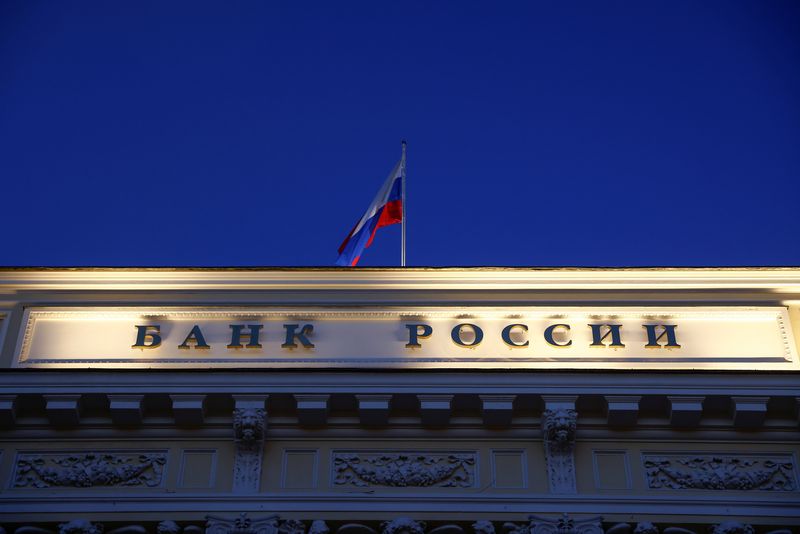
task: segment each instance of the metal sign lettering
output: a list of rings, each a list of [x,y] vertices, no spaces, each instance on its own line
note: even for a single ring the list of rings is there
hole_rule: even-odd
[[[320,308],[264,309],[106,308],[32,308],[25,311],[25,330],[18,343],[14,367],[51,368],[304,368],[362,368],[633,369],[739,369],[762,370],[800,369],[786,307],[633,308],[577,307],[500,309],[483,307],[453,310],[441,308],[408,309]]]

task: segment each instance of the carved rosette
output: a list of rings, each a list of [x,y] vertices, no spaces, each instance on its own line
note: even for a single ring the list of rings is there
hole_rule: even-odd
[[[708,455],[710,456],[644,456],[644,464],[649,488],[658,489],[746,490],[781,491],[794,491],[798,488],[791,457],[757,457],[753,456],[743,457]]]
[[[351,486],[362,487],[375,486],[398,487],[473,487],[475,483],[475,467],[476,459],[474,453],[396,452],[382,452],[378,453],[333,453],[334,484],[338,486]]]
[[[542,417],[542,428],[548,472],[548,477],[552,493],[563,493],[572,494],[576,493],[576,484],[574,460],[574,448],[577,418],[577,413],[574,409],[563,409],[545,410]]]
[[[253,492],[258,491],[260,482],[266,422],[266,410],[262,408],[238,408],[233,411],[233,428],[236,445],[236,452],[234,462],[234,475],[233,490],[239,492]]]
[[[84,488],[100,486],[111,487],[139,486],[156,487],[161,486],[163,472],[166,461],[166,454],[159,452],[128,453],[116,451],[110,452],[91,452],[19,454],[15,468],[14,487],[19,488],[29,487],[34,488],[63,487]]]

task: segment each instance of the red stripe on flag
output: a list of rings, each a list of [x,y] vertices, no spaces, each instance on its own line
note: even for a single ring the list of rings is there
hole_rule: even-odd
[[[378,228],[402,222],[402,200],[395,200],[397,201],[392,201],[386,204],[383,208],[377,223],[374,228],[366,245],[365,248],[370,246],[374,238],[376,232]]]

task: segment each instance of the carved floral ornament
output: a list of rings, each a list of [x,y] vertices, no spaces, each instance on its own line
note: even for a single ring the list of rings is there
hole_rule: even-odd
[[[696,456],[645,456],[643,460],[649,487],[655,489],[747,490],[782,491],[796,491],[798,486],[791,457],[760,457],[750,456],[746,457],[714,455]]]
[[[634,526],[629,523],[619,523],[603,526],[601,517],[577,519],[566,514],[556,517],[530,516],[528,522],[521,525],[514,523],[504,523],[499,531],[505,534],[709,534],[755,534],[755,529],[750,525],[733,520],[713,525],[698,525],[691,529],[674,526],[659,527],[647,521],[640,522]],[[171,520],[161,521],[155,529],[136,524],[123,526],[104,532],[108,534],[200,534],[330,534],[331,530],[325,521],[320,519],[305,522],[294,519],[283,519],[277,515],[250,518],[245,512],[236,517],[206,516],[205,530],[196,524],[180,525]],[[345,523],[335,529],[335,534],[496,534],[494,523],[486,520],[477,521],[469,525],[449,524],[428,528],[424,521],[416,521],[408,517],[398,517],[377,524]],[[77,519],[50,528],[32,525],[19,527],[15,530],[27,534],[104,534],[103,524]],[[775,529],[763,534],[792,534],[790,529]],[[0,527],[0,534],[5,534],[4,528]]]
[[[348,485],[359,487],[375,486],[398,487],[473,487],[475,483],[475,473],[476,453],[397,452],[362,453],[333,453],[334,484],[338,486]]]
[[[65,487],[85,488],[99,486],[134,486],[157,487],[161,485],[167,453],[150,451],[146,452],[107,452],[79,452],[65,453],[19,454],[15,465],[14,488],[32,488]]]
[[[659,527],[649,522],[640,522],[634,526],[628,523],[618,523],[604,527],[600,517],[581,519],[576,519],[566,514],[551,517],[529,516],[529,522],[522,525],[506,522],[499,531],[503,534],[708,534],[755,534],[755,529],[750,525],[734,521],[729,521],[713,525],[698,525],[690,529],[674,526]],[[242,513],[237,517],[206,516],[205,530],[195,524],[186,524],[182,526],[171,520],[161,521],[155,528],[132,524],[105,531],[105,534],[200,534],[329,534],[331,530],[324,520],[304,521],[293,519],[281,519],[278,515],[250,518],[247,513]],[[496,534],[494,522],[483,520],[472,523],[470,529],[467,525],[449,524],[428,528],[424,521],[417,521],[407,517],[398,517],[382,522],[375,528],[367,524],[357,523],[345,523],[335,529],[334,534]],[[14,531],[26,534],[104,534],[104,525],[83,519],[77,519],[49,528],[31,525],[18,526]],[[763,534],[791,534],[791,530],[778,528]],[[6,534],[5,530],[0,526],[0,534]]]

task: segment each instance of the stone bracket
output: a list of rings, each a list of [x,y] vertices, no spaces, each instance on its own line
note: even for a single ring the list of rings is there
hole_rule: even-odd
[[[516,395],[479,395],[482,405],[482,414],[484,425],[491,427],[505,427],[510,426],[513,416],[513,405]]]
[[[453,395],[429,394],[421,394],[417,395],[420,405],[420,413],[422,425],[426,427],[433,428],[443,427],[448,424],[451,416]]]
[[[329,406],[330,394],[294,394],[297,405],[297,416],[301,425],[306,426],[321,426],[326,424],[329,411]]]
[[[205,416],[205,405],[206,395],[202,394],[177,394],[171,395],[173,414],[176,424],[183,426],[198,426],[203,424]]]
[[[386,394],[360,394],[355,396],[358,402],[358,408],[360,421],[362,425],[369,426],[383,426],[387,425],[390,411],[390,404],[392,395]]]
[[[605,396],[605,412],[609,426],[620,427],[631,427],[636,425],[639,412],[639,404],[642,396],[633,396],[629,395],[621,396],[610,396]]]
[[[738,428],[757,428],[763,425],[766,418],[767,410],[767,405],[769,401],[769,397],[759,397],[733,396],[731,399],[731,407],[733,422],[734,426]]]
[[[49,394],[43,396],[45,401],[45,409],[48,417],[53,425],[58,426],[78,426],[80,419],[80,408],[81,394]]]
[[[670,406],[670,424],[675,427],[683,427],[685,428],[698,426],[702,417],[703,411],[703,402],[706,397],[700,396],[667,396]]]
[[[133,426],[142,424],[143,412],[143,405],[144,395],[140,394],[108,394],[109,404],[109,408],[112,420],[114,424],[124,426]]]
[[[544,402],[544,409],[541,422],[550,489],[551,493],[564,494],[577,494],[574,451],[577,416],[575,408],[576,396],[554,396],[546,395],[542,397]]]
[[[234,464],[233,491],[240,493],[258,492],[261,478],[263,453],[266,430],[266,408],[267,395],[234,395],[233,432],[236,445]]]

